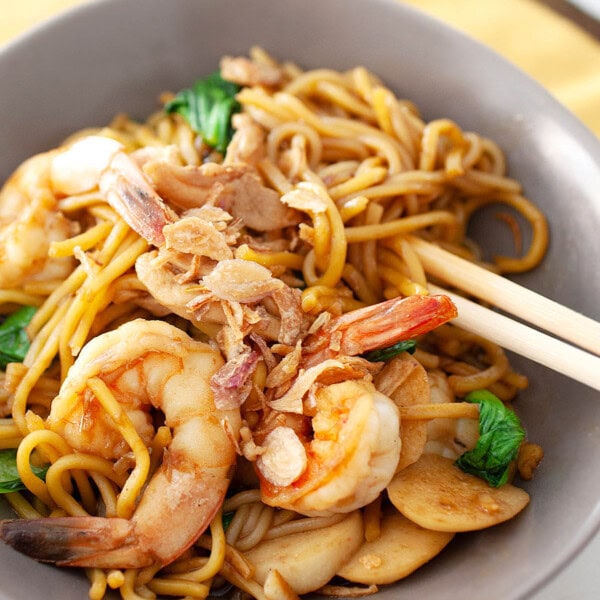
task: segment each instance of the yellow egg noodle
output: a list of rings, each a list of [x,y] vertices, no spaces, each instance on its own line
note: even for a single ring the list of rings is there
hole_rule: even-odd
[[[207,144],[180,114],[161,110],[141,124],[119,114],[107,127],[79,131],[58,148],[27,160],[6,183],[0,195],[0,307],[7,316],[23,305],[38,308],[25,330],[31,342],[23,362],[9,362],[2,376],[0,449],[16,449],[16,465],[25,489],[4,495],[20,518],[0,524],[2,539],[40,560],[84,568],[90,582],[89,598],[99,600],[112,588],[127,600],[167,597],[202,598],[229,585],[258,599],[293,598],[312,591],[341,598],[367,595],[406,576],[440,552],[456,533],[487,527],[513,517],[528,503],[527,493],[510,483],[496,488],[454,466],[454,461],[477,443],[479,406],[463,400],[471,391],[488,390],[508,406],[528,380],[512,370],[502,348],[452,325],[451,301],[429,295],[427,275],[409,239],[412,234],[501,274],[527,271],[541,262],[548,243],[546,219],[506,174],[504,155],[495,143],[444,118],[425,123],[413,103],[400,99],[366,68],[302,70],[253,47],[249,57],[223,57],[221,76],[239,85],[233,137],[224,153]],[[521,235],[514,211],[530,224],[532,242],[519,257],[499,256],[488,262],[466,232],[472,214],[490,204],[506,205],[502,218],[512,227],[518,249]],[[441,515],[423,501],[458,481],[472,486],[473,498]],[[543,453],[538,445],[523,441],[508,474],[530,478]],[[368,360],[366,352],[416,337],[415,353]],[[478,498],[487,498],[486,520],[476,515]],[[33,467],[49,465],[44,479]]]

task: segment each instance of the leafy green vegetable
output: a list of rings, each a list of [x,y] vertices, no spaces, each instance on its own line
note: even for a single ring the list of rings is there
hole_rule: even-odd
[[[516,459],[521,443],[525,437],[525,433],[516,414],[505,406],[500,399],[487,390],[478,390],[470,393],[465,397],[466,401],[480,404],[479,428],[480,437],[474,449],[466,452],[456,461],[457,466],[466,472],[477,476],[485,480],[493,487],[498,487],[503,485],[507,482],[510,464]]]
[[[363,357],[372,362],[386,361],[404,352],[414,353],[416,346],[416,340],[404,340],[386,348],[374,350],[363,354]]]
[[[222,517],[222,521],[224,530],[227,530],[232,521],[234,516],[235,516],[235,511],[231,511],[223,513]]]
[[[169,102],[165,106],[165,112],[170,113],[178,113],[188,122],[193,130],[202,135],[204,142],[221,153],[225,152],[233,133],[231,122],[232,114],[241,110],[241,106],[234,97],[240,89],[238,85],[224,80],[218,71],[203,79],[196,81],[192,87],[181,91]]]
[[[24,306],[11,315],[7,317],[0,326],[0,369],[4,370],[9,362],[22,362],[30,346],[30,341],[25,329],[31,320],[37,309],[34,307]]]
[[[0,493],[6,493],[26,489],[20,478],[16,464],[16,449],[4,449],[0,451]],[[45,477],[48,467],[37,467],[32,465],[32,470],[34,474],[43,480]]]

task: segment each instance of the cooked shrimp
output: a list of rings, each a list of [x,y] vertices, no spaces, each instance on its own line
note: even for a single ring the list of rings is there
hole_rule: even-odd
[[[155,191],[143,172],[131,156],[126,154],[122,145],[114,139],[98,136],[87,136],[75,142],[55,155],[51,164],[51,183],[56,193],[66,195],[85,193],[98,188],[105,199],[132,229],[149,242],[158,246],[164,243],[163,227],[175,220],[176,216]]]
[[[300,294],[288,288],[266,268],[255,262],[233,258],[242,224],[260,229],[269,221],[267,229],[280,228],[297,222],[296,212],[280,203],[278,193],[262,184],[258,173],[251,167],[243,165],[225,166],[209,164],[196,168],[181,167],[167,152],[126,154],[122,145],[114,139],[100,136],[87,136],[57,152],[51,163],[51,179],[54,190],[58,195],[79,194],[96,189],[134,231],[157,248],[139,257],[136,266],[136,275],[159,306],[153,305],[158,317],[164,314],[163,307],[199,325],[200,319],[207,328],[225,325],[236,332],[229,337],[236,340],[225,348],[227,357],[244,351],[239,342],[250,328],[261,336],[292,344],[299,335],[303,317],[300,307]],[[267,297],[273,309],[255,306]],[[269,213],[257,215],[256,201]],[[212,205],[212,201],[226,206],[232,213]],[[278,210],[284,219],[271,222]],[[186,210],[179,216],[170,206]],[[267,204],[265,193],[271,198]]]
[[[176,219],[176,215],[160,198],[134,159],[125,153],[123,146],[114,139],[98,136],[87,136],[64,148],[38,155],[23,163],[9,179],[0,192],[0,288],[16,287],[29,280],[42,281],[64,279],[73,268],[72,257],[51,258],[48,253],[51,242],[65,240],[75,233],[75,224],[67,219],[58,209],[58,199],[66,195],[79,194],[98,189],[104,198],[137,233],[152,244],[159,245],[164,243],[163,228]]]
[[[392,345],[402,340],[411,339],[428,332],[457,316],[456,308],[448,296],[426,296],[417,295],[404,298],[397,298],[353,311],[332,320],[304,341],[306,364],[315,364],[333,356],[340,355],[354,356],[372,350]]]
[[[270,406],[290,410],[299,398],[304,419],[313,414],[309,426],[292,428],[285,423],[272,429],[260,443],[262,447],[256,466],[261,482],[261,495],[265,504],[290,509],[312,517],[351,511],[366,505],[376,498],[393,477],[399,460],[401,447],[399,411],[394,401],[376,389],[367,373],[368,367],[360,363],[350,357],[421,334],[454,317],[456,312],[452,303],[445,297],[420,298],[410,297],[402,300],[394,300],[351,312],[332,320],[307,339],[299,375],[289,390]],[[326,380],[319,383],[318,377],[326,371]],[[336,375],[339,381],[330,383]]]
[[[73,262],[71,258],[49,258],[48,253],[51,242],[65,240],[73,234],[73,224],[57,209],[57,201],[50,185],[50,165],[54,153],[43,153],[24,162],[8,180],[0,192],[0,289],[13,288],[31,280],[43,281],[64,279],[70,272]]]
[[[147,252],[136,260],[136,273],[151,295],[162,306],[202,328],[208,325],[227,326],[237,342],[251,330],[265,339],[293,343],[299,335],[303,317],[300,307],[300,293],[284,285],[282,281],[273,277],[270,270],[257,263],[240,259],[222,260],[209,270],[196,272],[198,283],[181,281],[188,275],[173,262],[167,262],[161,250]],[[279,309],[279,315],[274,315],[262,306],[262,301],[269,297]],[[236,354],[224,348],[225,355]],[[235,315],[235,320],[227,315]],[[183,265],[188,265],[184,258]]]
[[[311,442],[303,442],[292,428],[278,426],[268,435],[263,443],[264,452],[257,461],[257,469],[260,474],[262,499],[267,504],[296,511],[309,516],[324,516],[334,513],[346,513],[366,505],[376,498],[394,476],[400,453],[400,421],[398,409],[390,399],[376,390],[367,380],[350,380],[319,388],[315,392],[316,415],[311,420],[313,435]]]
[[[13,547],[39,560],[70,566],[89,566],[107,568],[131,568],[170,563],[189,547],[206,528],[220,507],[229,483],[229,477],[236,458],[235,446],[240,424],[239,411],[218,410],[214,404],[209,382],[211,377],[223,363],[220,354],[210,346],[193,340],[180,330],[164,322],[135,320],[90,341],[78,357],[52,406],[46,426],[62,435],[76,450],[108,457],[122,456],[127,450],[86,383],[95,376],[105,382],[143,437],[148,442],[152,430],[149,409],[153,407],[163,411],[166,425],[172,429],[172,439],[161,465],[148,483],[131,519],[86,516],[49,519],[5,521],[0,525],[0,536]]]

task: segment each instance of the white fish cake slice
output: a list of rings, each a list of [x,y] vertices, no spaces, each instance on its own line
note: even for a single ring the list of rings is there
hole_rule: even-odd
[[[317,589],[326,584],[357,550],[363,539],[363,522],[360,511],[354,511],[341,521],[331,526],[316,530],[298,533],[275,539],[263,541],[245,553],[246,558],[256,567],[254,578],[263,586],[271,570],[276,569],[297,594],[304,594]]]
[[[426,404],[430,402],[430,388],[426,371],[414,357],[405,352],[387,362],[385,366],[375,379],[375,384],[378,390],[392,399],[399,408],[418,404]],[[407,421],[401,422],[401,451],[399,460],[396,470],[398,472],[417,461],[422,454],[427,441],[427,421]]]
[[[399,511],[409,519],[424,528],[438,531],[459,532],[483,529],[500,523],[512,518],[526,507],[529,501],[529,496],[525,491],[510,484],[497,488],[491,487],[484,481],[472,475],[465,473],[455,466],[452,459],[433,454],[424,454],[417,462],[398,473],[392,480],[387,489],[390,500]]]
[[[436,556],[450,541],[454,537],[454,533],[434,531],[423,528],[392,509],[383,517],[381,525],[381,535],[375,541],[363,543],[359,549],[345,565],[338,571],[338,575],[350,581],[369,585],[373,584],[380,585],[392,583],[405,577]]]

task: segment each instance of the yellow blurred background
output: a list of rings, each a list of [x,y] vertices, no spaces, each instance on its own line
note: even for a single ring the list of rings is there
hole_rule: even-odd
[[[600,137],[600,42],[598,38],[546,5],[555,3],[532,0],[399,0],[422,10],[465,32],[494,49],[536,79],[595,132]],[[0,44],[4,44],[41,21],[71,7],[85,3],[90,0],[18,0],[4,5],[0,22]]]

